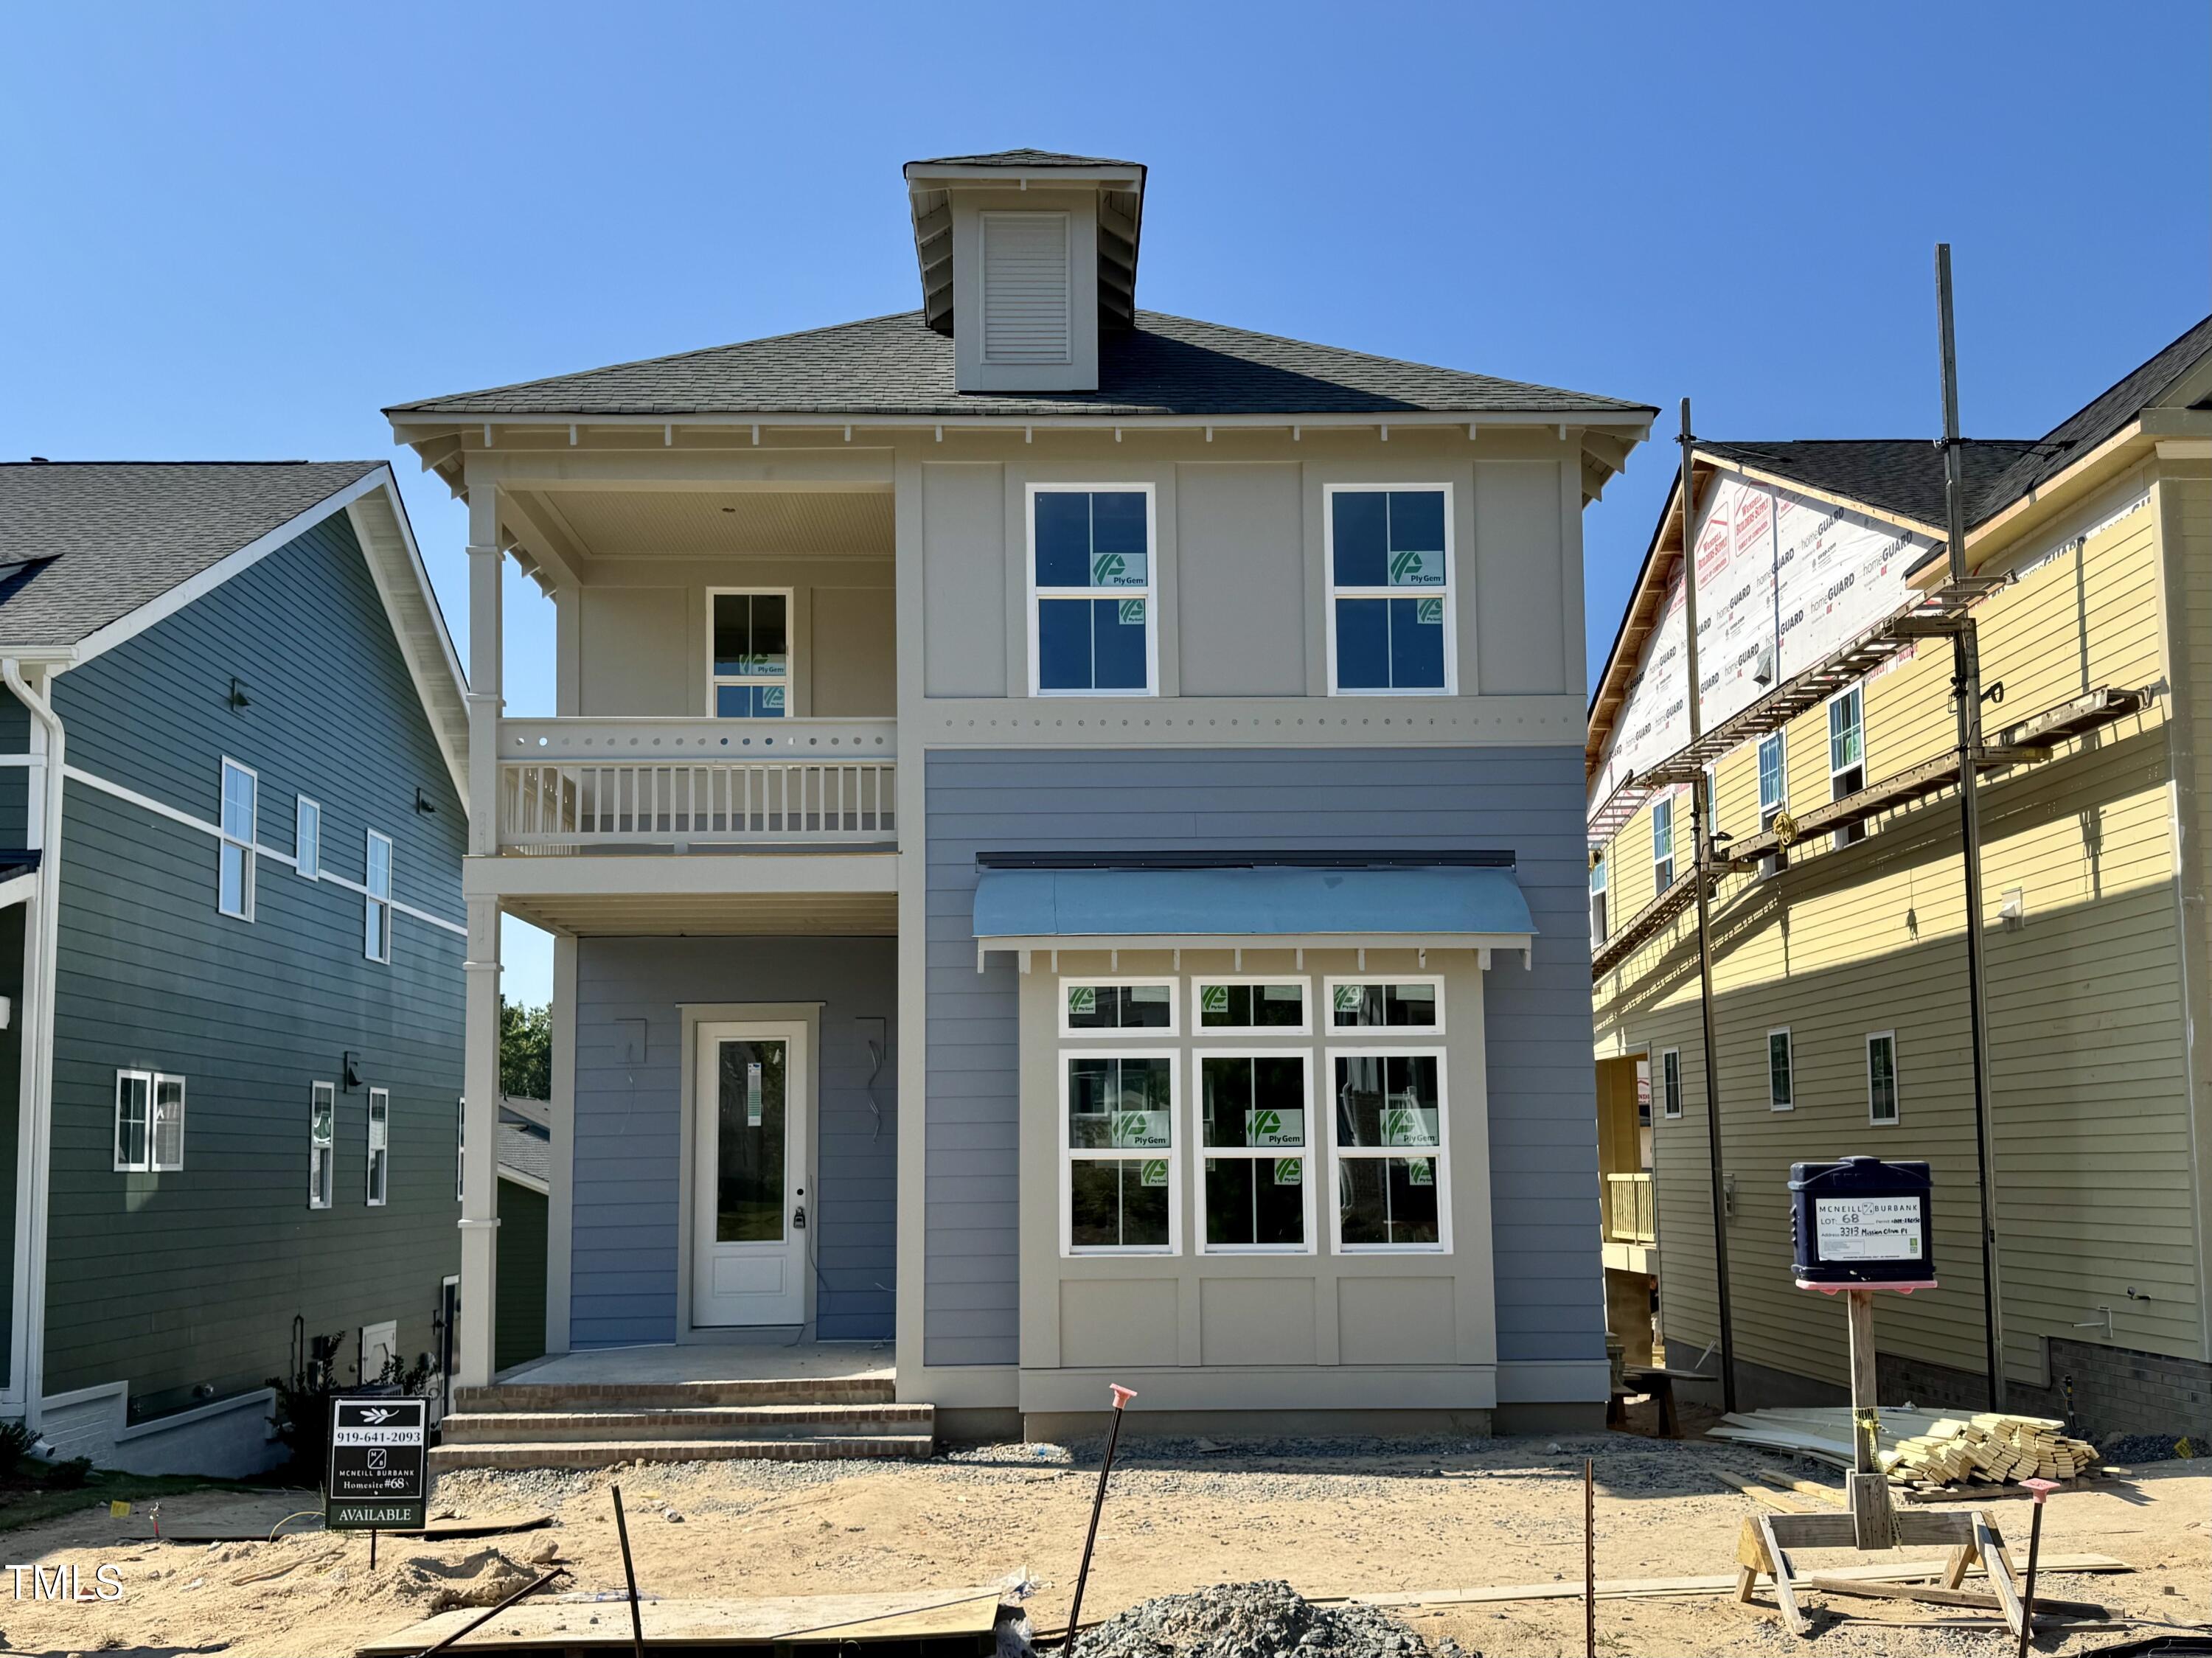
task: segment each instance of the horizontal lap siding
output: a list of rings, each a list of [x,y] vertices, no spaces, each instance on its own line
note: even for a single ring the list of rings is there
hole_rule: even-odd
[[[1597,1250],[1594,1093],[1589,1063],[1588,957],[1578,759],[1571,749],[1406,749],[1384,750],[938,751],[927,761],[928,1080],[924,1361],[929,1364],[1015,1363],[1018,1343],[1018,1203],[1024,1195],[1015,1189],[1018,1133],[1017,971],[1002,954],[977,974],[971,912],[978,853],[1031,850],[1238,851],[1491,849],[1511,852],[1539,932],[1533,972],[1505,957],[1486,981],[1498,1351],[1504,1361],[1601,1357],[1603,1320]]]
[[[135,1409],[153,1414],[255,1387],[288,1367],[295,1314],[309,1334],[343,1333],[349,1379],[358,1327],[393,1317],[406,1359],[433,1351],[441,1279],[459,1270],[454,1139],[461,1069],[461,938],[401,914],[390,966],[364,960],[362,896],[264,859],[253,923],[216,914],[215,839],[77,781],[66,793],[57,1019],[46,1392],[126,1379]],[[322,802],[326,866],[358,882],[367,827],[394,837],[398,897],[456,922],[465,819],[365,563],[341,515],[134,639],[56,682],[70,764],[213,823],[220,815],[220,757],[228,754],[259,774],[259,842],[290,853],[296,793]],[[112,1171],[114,1071],[122,1067],[169,1071],[187,1079],[184,1169],[155,1175]],[[307,1207],[310,1083],[337,1080],[351,1052],[364,1086],[337,1096],[334,1206]],[[392,1090],[390,1202],[365,1205],[367,1087]],[[247,708],[228,705],[233,677],[246,688]],[[413,810],[418,787],[435,812]]]
[[[678,1302],[683,1066],[682,1004],[822,1002],[817,1083],[818,1187],[809,1206],[815,1251],[817,1334],[823,1339],[884,1339],[892,1334],[896,1260],[896,1052],[887,1053],[875,1078],[860,1019],[882,1017],[889,1047],[896,1050],[896,941],[884,938],[585,938],[578,941],[571,1340],[577,1348],[673,1341],[686,1321]],[[624,1020],[644,1020],[647,1044],[641,1063],[625,1060]]]
[[[2165,707],[2150,709],[2063,747],[2051,762],[1992,774],[1981,791],[1991,1077],[2008,1369],[2040,1378],[2043,1342],[2112,1304],[2121,1345],[2195,1356],[2202,1341],[2179,954],[2176,937]],[[1937,1183],[1935,1243],[1941,1289],[1884,1308],[1884,1349],[1973,1370],[1984,1358],[1957,796],[1952,791],[1876,823],[1861,844],[1834,853],[1823,838],[1797,848],[1792,868],[1768,882],[1729,877],[1715,907],[1717,1007],[1725,1161],[1737,1194],[1729,1236],[1738,1351],[1751,1363],[1843,1381],[1844,1333],[1830,1306],[1790,1286],[1787,1164],[1859,1152],[1930,1160]],[[1977,607],[1985,680],[2007,683],[1992,729],[2104,685],[2147,686],[2162,673],[2154,517],[2137,511]],[[1671,1338],[1696,1352],[1717,1333],[1692,926],[1686,917],[1600,985],[1599,1052],[1680,1047],[1686,1115],[1656,1134],[1664,1320]],[[1948,648],[1937,647],[1868,683],[1866,723],[1870,782],[1942,751],[1953,741]],[[1897,1031],[1901,1122],[1878,1129],[1868,1123],[1864,1037]],[[1825,716],[1812,715],[1789,733],[1792,798],[1826,799]],[[1755,747],[1722,762],[1719,823],[1741,835],[1757,829]],[[1767,1109],[1766,1032],[1786,1024],[1794,1035],[1797,1108]],[[2023,893],[2025,923],[2007,930],[1996,914],[2008,888]]]

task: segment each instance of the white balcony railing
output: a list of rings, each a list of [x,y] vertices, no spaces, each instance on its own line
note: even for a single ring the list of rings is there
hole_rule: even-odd
[[[674,846],[884,842],[896,838],[896,721],[886,720],[717,720],[708,719],[544,719],[504,720],[501,725],[499,822],[501,847],[538,852],[623,845]]]

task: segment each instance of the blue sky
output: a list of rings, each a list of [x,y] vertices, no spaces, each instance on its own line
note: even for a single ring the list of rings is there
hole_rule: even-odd
[[[1033,143],[1150,164],[1140,304],[1240,326],[1662,404],[1692,396],[1699,432],[1719,439],[1924,434],[1938,423],[1931,245],[1955,244],[1964,417],[1970,434],[2039,434],[2212,307],[2212,11],[2172,0],[2100,10],[2016,3],[1825,7],[1125,5],[1118,7],[412,4],[11,8],[0,64],[0,185],[9,227],[0,285],[0,457],[326,459],[393,455],[380,407],[405,399],[909,308],[918,301],[898,164],[913,157]],[[1586,519],[1591,665],[1601,663],[1666,486],[1671,451],[1643,450]],[[465,638],[463,515],[435,483],[393,454],[451,627]],[[550,609],[519,582],[510,597],[509,708],[550,713]],[[508,993],[542,1001],[550,984],[543,940],[514,938]]]

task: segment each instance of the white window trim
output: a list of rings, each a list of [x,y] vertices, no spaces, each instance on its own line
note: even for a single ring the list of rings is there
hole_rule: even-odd
[[[1823,738],[1830,784],[1830,801],[1839,798],[1835,780],[1849,770],[1856,769],[1861,773],[1861,788],[1866,786],[1869,767],[1869,750],[1863,679],[1832,696],[1822,705],[1824,722]],[[1828,711],[1844,701],[1856,696],[1860,758],[1851,765],[1838,768],[1834,762],[1834,741],[1832,726],[1824,725],[1833,717]],[[1831,831],[1827,838],[1831,851],[1839,851],[1865,837],[1867,824],[1863,822]]]
[[[1455,485],[1449,481],[1433,481],[1384,483],[1347,483],[1324,484],[1322,508],[1322,545],[1328,695],[1332,696],[1449,696],[1457,695],[1456,593],[1458,586]],[[1441,491],[1444,497],[1444,537],[1445,581],[1441,588],[1341,587],[1336,583],[1334,555],[1334,498],[1340,493],[1379,493]],[[1340,688],[1338,683],[1337,598],[1406,598],[1434,595],[1443,598],[1443,684],[1441,688]]]
[[[1024,496],[1024,568],[1029,695],[1042,698],[1156,698],[1159,695],[1160,565],[1156,485],[1150,483],[1124,480],[1097,483],[1049,481],[1026,483]],[[1040,588],[1036,580],[1036,501],[1040,493],[1142,493],[1146,500],[1146,582],[1141,589]],[[1039,598],[1069,598],[1112,597],[1142,598],[1146,603],[1146,685],[1141,689],[1042,689],[1039,629]]]
[[[1874,1127],[1895,1127],[1901,1122],[1902,1111],[1901,1083],[1896,1035],[1893,1029],[1869,1033],[1866,1039],[1869,1124]],[[1874,1045],[1877,1041],[1887,1041],[1889,1046],[1893,1114],[1887,1119],[1875,1115],[1874,1085],[1872,1059]]]
[[[1382,1039],[1387,1041],[1425,1042],[1447,1032],[1445,985],[1443,975],[1425,973],[1404,974],[1370,972],[1325,977],[1323,1000],[1327,1005],[1326,1023],[1321,1027],[1329,1041]],[[1338,1026],[1334,1022],[1334,993],[1341,985],[1426,985],[1435,991],[1436,1023],[1425,1026]]]
[[[363,890],[364,959],[387,965],[392,961],[394,926],[393,921],[394,903],[389,889],[396,884],[396,848],[392,837],[373,829],[365,831]],[[373,849],[379,841],[386,847],[387,893],[380,897],[370,884],[374,869]],[[369,950],[366,933],[372,918],[378,922],[377,935],[381,951]]]
[[[1144,975],[1128,976],[1073,974],[1060,976],[1057,991],[1059,1033],[1063,1041],[1122,1042],[1132,1040],[1157,1042],[1182,1035],[1176,981],[1173,976]],[[1071,987],[1083,986],[1103,987],[1164,987],[1170,1023],[1165,1027],[1122,1028],[1075,1028],[1071,1026],[1067,993]]]
[[[1091,1049],[1063,1047],[1056,1049],[1059,1106],[1054,1132],[1057,1144],[1060,1255],[1064,1258],[1166,1258],[1182,1254],[1183,1157],[1188,1138],[1182,1104],[1181,1049],[1154,1048]],[[1073,1242],[1072,1165],[1077,1162],[1138,1162],[1159,1160],[1146,1154],[1144,1148],[1076,1148],[1069,1145],[1070,1060],[1100,1057],[1119,1060],[1164,1060],[1169,1064],[1170,1144],[1162,1153],[1168,1166],[1169,1242],[1165,1246],[1075,1246]]]
[[[1754,751],[1754,781],[1759,795],[1759,811],[1762,820],[1768,811],[1786,811],[1789,801],[1788,745],[1785,727],[1778,729],[1759,739]],[[1764,799],[1763,752],[1768,743],[1776,744],[1778,756],[1777,774],[1780,783],[1780,794],[1771,805]],[[1762,832],[1765,826],[1762,821]]]
[[[1651,865],[1654,872],[1655,896],[1670,889],[1675,878],[1675,841],[1677,837],[1674,819],[1675,793],[1669,791],[1654,800],[1651,820],[1653,825]],[[1658,826],[1662,807],[1666,825],[1667,851],[1662,858],[1658,850]],[[1663,883],[1658,879],[1658,872],[1662,865],[1667,870],[1667,878]]]
[[[1680,1121],[1684,1115],[1682,1106],[1685,1090],[1679,1048],[1668,1048],[1658,1051],[1658,1083],[1660,1096],[1660,1116],[1662,1121]],[[1666,1060],[1671,1058],[1674,1061],[1673,1088],[1669,1091]]]
[[[150,1169],[153,1140],[154,1073],[148,1070],[122,1068],[116,1071],[112,1142],[112,1169],[113,1172],[146,1172]],[[126,1157],[123,1139],[123,1108],[125,1083],[132,1081],[143,1082],[145,1090],[144,1156],[135,1158]]]
[[[367,1207],[387,1206],[389,1195],[391,1153],[391,1117],[389,1089],[370,1088],[368,1093],[368,1104],[366,1120],[366,1144],[368,1151],[364,1177],[364,1194]],[[377,1146],[377,1105],[380,1099],[384,1104],[384,1145]],[[378,1153],[382,1152],[382,1191],[378,1191]]]
[[[327,1210],[332,1207],[335,1190],[337,1090],[334,1083],[318,1081],[310,1084],[310,1181],[308,1207],[312,1210]],[[327,1095],[331,1103],[329,1140],[320,1142],[316,1137],[315,1122],[318,1106],[323,1095]],[[317,1152],[323,1154],[319,1165]]]
[[[1352,1048],[1331,1044],[1323,1050],[1328,1088],[1326,1099],[1331,1252],[1340,1255],[1447,1255],[1453,1250],[1450,1144],[1450,1092],[1447,1050],[1442,1046],[1416,1045],[1401,1042]],[[1384,1059],[1393,1057],[1433,1057],[1437,1063],[1437,1144],[1434,1148],[1376,1147],[1342,1148],[1339,1143],[1334,1078],[1337,1059]],[[1346,1161],[1384,1161],[1419,1156],[1427,1151],[1435,1164],[1439,1241],[1433,1244],[1346,1244],[1342,1238],[1340,1167]]]
[[[1318,1252],[1315,1194],[1321,1165],[1317,1155],[1313,1050],[1309,1047],[1269,1048],[1246,1047],[1198,1048],[1192,1050],[1191,1178],[1194,1207],[1194,1234],[1200,1254],[1217,1256],[1309,1256]],[[1209,1147],[1203,1143],[1203,1066],[1207,1059],[1259,1060],[1295,1057],[1300,1061],[1304,1080],[1304,1145],[1294,1151],[1281,1148]],[[1261,1244],[1214,1245],[1208,1242],[1204,1163],[1212,1158],[1228,1158],[1244,1161],[1279,1160],[1295,1156],[1304,1164],[1302,1188],[1304,1242],[1301,1245]]]
[[[465,1202],[466,1147],[466,1126],[467,1117],[465,1098],[456,1098],[456,1171],[455,1199],[457,1203]]]
[[[1766,1034],[1765,1063],[1769,1084],[1770,1110],[1777,1113],[1792,1111],[1795,1108],[1795,1060],[1794,1040],[1790,1027],[1771,1028]],[[1786,1073],[1790,1097],[1788,1102],[1778,1102],[1773,1096],[1773,1041],[1778,1035],[1784,1040]]]
[[[218,840],[218,913],[223,916],[252,923],[255,916],[256,880],[258,820],[258,778],[257,770],[228,756],[222,756],[219,773],[218,811],[215,825]],[[228,774],[234,769],[245,775],[252,783],[252,821],[247,836],[242,840],[232,835],[226,825]],[[221,847],[239,847],[242,855],[242,910],[232,911],[222,907]]]
[[[718,690],[722,684],[754,686],[781,683],[785,693],[784,720],[796,716],[795,693],[799,664],[795,589],[788,587],[709,586],[705,591],[705,714],[716,720],[776,720],[778,716],[720,716],[717,711]],[[787,635],[784,670],[782,676],[720,676],[715,672],[714,639],[714,600],[720,596],[781,596],[785,599]]]
[[[295,798],[295,844],[293,863],[297,873],[308,880],[320,880],[323,815],[320,802],[300,793]],[[312,861],[304,856],[301,827],[305,815],[311,809],[314,814],[315,829],[313,843],[315,853]]]
[[[1301,974],[1261,975],[1233,974],[1194,974],[1191,975],[1191,1031],[1194,1039],[1257,1038],[1261,1039],[1310,1037],[1314,1029],[1314,1000],[1311,978]],[[1301,994],[1301,1020],[1296,1026],[1257,1026],[1207,1025],[1203,1023],[1202,995],[1206,986],[1250,987],[1296,985]]]

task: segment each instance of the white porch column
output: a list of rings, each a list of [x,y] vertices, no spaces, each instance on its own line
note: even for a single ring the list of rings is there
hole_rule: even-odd
[[[498,724],[502,710],[502,580],[504,558],[498,542],[496,483],[489,479],[471,479],[470,502],[470,645],[469,665],[470,820],[469,853],[473,856],[494,855],[498,850]]]
[[[458,1383],[480,1387],[490,1382],[494,1367],[497,1210],[496,1145],[500,1098],[500,906],[495,899],[471,899],[467,904],[464,1094],[465,1117],[461,1230],[460,1321]]]

